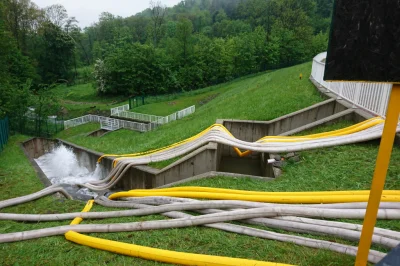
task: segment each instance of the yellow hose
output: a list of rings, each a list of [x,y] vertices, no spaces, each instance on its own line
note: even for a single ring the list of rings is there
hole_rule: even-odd
[[[277,263],[243,259],[198,254],[179,252],[153,248],[103,239],[84,235],[74,232],[69,232],[65,234],[67,239],[76,243],[83,245],[120,254],[146,259],[151,260],[175,264],[183,265],[226,266],[237,266],[241,265],[246,266],[284,266],[289,264]]]
[[[150,260],[183,265],[187,265],[220,266],[237,266],[241,265],[246,266],[290,266],[289,264],[285,264],[244,259],[207,255],[188,253],[159,249],[114,241],[113,241],[100,238],[87,236],[73,231],[68,231],[65,235],[66,239],[75,243],[98,249],[112,252],[124,255]],[[93,205],[94,200],[89,200],[84,208],[81,212],[89,212]],[[77,216],[71,223],[71,225],[80,223],[83,219]]]
[[[351,126],[342,129],[326,132],[315,134],[308,135],[304,136],[266,136],[255,142],[261,143],[270,142],[297,142],[317,139],[330,137],[341,136],[358,132],[379,124],[384,123],[385,120],[379,117],[375,117]],[[225,132],[231,136],[234,137],[222,124],[214,124],[197,134],[191,137],[186,139],[161,148],[155,149],[148,151],[129,154],[124,154],[120,155],[116,154],[106,154],[101,156],[98,160],[99,163],[104,157],[118,157],[114,162],[114,167],[117,162],[120,159],[128,157],[139,157],[152,154],[159,152],[168,150],[180,145],[187,143],[201,137],[207,133],[212,130],[219,130]],[[237,147],[233,147],[236,153],[241,157],[251,154],[251,151],[249,150],[242,152]]]
[[[320,195],[369,195],[370,191],[368,190],[360,190],[338,191],[321,191],[299,192],[273,192],[255,191],[239,190],[218,188],[206,187],[202,187],[186,186],[184,187],[179,187],[156,189],[139,189],[129,190],[129,192],[172,192],[176,191],[183,192],[204,192],[217,193],[234,194],[257,195],[270,195],[268,196],[277,195],[305,196]],[[384,190],[383,195],[400,195],[400,190]]]
[[[254,195],[222,193],[198,192],[182,192],[178,191],[168,192],[150,192],[152,191],[142,192],[130,191],[128,192],[121,192],[115,193],[109,196],[109,199],[115,199],[123,197],[134,197],[157,196],[168,196],[173,197],[194,198],[211,199],[220,200],[238,200],[251,201],[275,203],[308,203],[312,204],[327,203],[365,202],[367,202],[370,194],[360,195],[302,195],[298,196],[286,195]],[[400,196],[396,195],[382,195],[381,201],[386,202],[400,202]]]

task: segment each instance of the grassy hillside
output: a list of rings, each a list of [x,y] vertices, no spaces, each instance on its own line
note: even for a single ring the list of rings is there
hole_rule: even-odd
[[[64,119],[69,119],[74,118],[90,113],[94,114],[101,113],[105,115],[109,115],[111,108],[125,104],[128,100],[124,101],[125,97],[118,96],[114,97],[110,96],[101,96],[97,95],[95,88],[93,88],[92,84],[88,83],[86,84],[80,84],[72,86],[60,85],[53,89],[52,90],[53,94],[59,99],[60,103],[64,108]]]
[[[308,266],[331,265],[354,265],[354,257],[328,251],[302,247],[293,244],[244,236],[201,227],[146,231],[146,232],[94,234],[90,235],[123,242],[188,252],[247,258]],[[291,163],[284,167],[282,176],[271,182],[249,179],[239,179],[223,177],[194,181],[184,186],[190,185],[265,191],[309,191],[324,190],[365,189],[369,188],[378,146],[376,141],[367,143],[300,152],[301,162]],[[0,253],[2,265],[91,265],[96,264],[129,265],[168,265],[160,263],[138,259],[101,251],[74,244],[65,240],[63,236],[40,239],[0,245]],[[14,136],[10,140],[6,148],[0,155],[0,174],[0,186],[4,193],[0,193],[0,200],[35,192],[42,187],[34,171],[18,146],[19,142],[28,138],[23,136]],[[30,203],[4,209],[4,212],[25,213],[52,213],[79,211],[84,207],[84,202],[70,201],[47,197]],[[7,221],[0,221],[0,233],[36,229],[52,226],[68,224],[68,221],[56,222],[26,223]],[[400,189],[400,149],[395,147],[388,175],[386,189]],[[85,220],[84,223],[102,223],[144,221],[164,218],[157,215],[152,216],[97,220],[93,221]],[[380,220],[377,226],[399,231],[400,225],[399,221],[390,221]],[[353,245],[357,243],[330,236],[305,236]],[[339,123],[332,126],[318,128],[308,133],[332,130],[344,127],[348,123]],[[95,206],[92,211],[112,210]],[[342,220],[354,223],[363,223],[359,220]],[[373,248],[385,252],[389,251],[373,245]],[[267,229],[275,232],[288,233],[280,230]],[[294,236],[303,234],[289,233]]]
[[[195,114],[163,126],[153,131],[145,133],[140,133],[127,130],[121,130],[108,134],[101,138],[88,138],[81,132],[88,132],[96,127],[84,125],[77,135],[71,133],[72,129],[65,130],[57,135],[58,138],[63,138],[80,145],[99,151],[107,153],[128,153],[147,150],[167,145],[191,136],[213,124],[218,118],[231,119],[269,120],[306,107],[323,100],[315,88],[307,78],[299,80],[299,73],[303,73],[304,77],[309,77],[312,63],[306,63],[300,65],[260,75],[221,85],[221,89],[226,90],[210,101],[196,109]]]
[[[163,126],[155,131],[143,134],[126,130],[117,131],[100,138],[85,137],[86,133],[99,128],[99,124],[88,124],[66,130],[57,136],[98,151],[120,153],[136,151],[159,147],[193,135],[213,123],[218,118],[227,118],[269,120],[279,116],[305,107],[322,100],[309,80],[297,80],[298,73],[302,72],[305,77],[309,75],[310,63],[241,80],[220,86],[226,91],[207,103],[198,108],[195,114],[182,120]],[[364,189],[369,189],[378,147],[378,140],[366,143],[334,147],[301,152],[299,163],[289,163],[284,167],[282,176],[271,182],[248,179],[239,179],[223,177],[194,181],[184,185],[189,185],[268,191],[306,191]],[[237,257],[301,265],[354,265],[354,257],[328,251],[302,247],[292,244],[244,236],[201,227],[121,233],[91,234],[107,239],[179,251]],[[160,263],[132,258],[77,245],[65,240],[63,236],[58,236],[16,243],[0,244],[1,265],[89,265],[100,264],[123,265],[167,265]],[[0,200],[35,192],[43,187],[36,176],[34,171],[18,146],[19,142],[28,138],[24,136],[13,136],[0,156]],[[51,213],[80,211],[85,203],[47,197],[30,203],[4,209],[4,212],[27,213]],[[0,233],[12,232],[68,224],[68,221],[58,222],[25,223],[5,221],[0,221]],[[400,148],[394,148],[385,189],[400,189]],[[91,221],[86,219],[83,223],[103,223],[141,221],[159,219],[165,219],[161,216],[155,215],[143,217],[132,217]],[[321,127],[301,134],[328,131],[348,126],[350,122],[341,122],[334,125]],[[330,236],[317,236],[305,235],[308,237],[355,245],[355,241],[348,241]],[[377,226],[399,231],[400,225],[398,221],[382,221]],[[112,210],[95,206],[92,211]],[[389,251],[374,245],[373,248],[385,252]],[[360,223],[363,221],[349,220],[348,222]],[[287,233],[280,230],[268,229],[276,232]],[[303,234],[289,233],[296,236]]]

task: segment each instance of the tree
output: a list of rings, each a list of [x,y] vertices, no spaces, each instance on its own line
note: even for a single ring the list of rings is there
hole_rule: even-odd
[[[178,45],[178,47],[181,52],[181,59],[182,65],[186,66],[189,62],[189,57],[191,53],[192,47],[192,43],[191,36],[192,38],[193,27],[192,23],[189,19],[183,18],[185,19],[181,19],[177,25],[176,37]]]
[[[49,21],[53,24],[59,27],[63,27],[66,22],[67,22],[68,16],[67,12],[64,6],[63,6],[59,4],[55,4],[45,8],[45,15],[48,21]]]
[[[68,80],[71,78],[70,74],[70,70],[73,63],[75,45],[73,39],[59,27],[49,22],[44,24],[41,29],[42,33],[42,41],[41,45],[43,50],[39,59],[39,70],[44,83],[51,84],[60,80]]]
[[[41,10],[33,3],[28,0],[4,0],[2,7],[1,14],[4,20],[5,27],[9,29],[17,43],[17,45],[21,50],[24,54],[28,54],[28,43],[29,35],[35,32],[43,20],[44,16],[44,12]]]
[[[152,21],[151,28],[151,34],[153,41],[153,45],[156,47],[162,35],[162,31],[161,30],[164,23],[167,9],[165,5],[161,5],[161,1],[154,2],[156,1],[152,0],[150,2],[151,17]]]

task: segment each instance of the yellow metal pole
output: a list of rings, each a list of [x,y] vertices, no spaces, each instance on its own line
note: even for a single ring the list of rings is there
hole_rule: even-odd
[[[357,266],[363,266],[367,264],[369,251],[374,227],[376,222],[377,214],[384,185],[392,151],[400,110],[400,85],[395,84],[393,86],[388,106],[384,128],[377,158],[376,165],[372,182],[371,189],[364,221],[355,264]]]

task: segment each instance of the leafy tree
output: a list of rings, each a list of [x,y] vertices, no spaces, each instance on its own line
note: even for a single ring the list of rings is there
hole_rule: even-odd
[[[42,47],[43,51],[39,59],[39,67],[43,82],[49,84],[62,79],[67,81],[70,77],[70,70],[73,63],[74,50],[75,44],[72,38],[67,34],[58,26],[51,23],[44,23],[41,29],[42,33]]]
[[[56,26],[61,27],[63,27],[67,22],[68,16],[67,11],[64,6],[63,6],[59,4],[55,4],[45,8],[44,10],[45,12],[45,16],[47,20]]]
[[[179,49],[180,53],[181,61],[181,65],[186,66],[189,62],[189,57],[191,56],[192,50],[192,37],[193,27],[192,23],[189,19],[183,18],[185,19],[181,19],[177,25],[176,37],[177,43],[177,48]]]
[[[151,17],[152,21],[150,29],[150,34],[152,37],[154,46],[157,47],[158,42],[162,35],[162,25],[163,25],[165,21],[166,11],[166,6],[162,5],[160,1],[154,2],[156,1],[151,0],[150,3]]]

